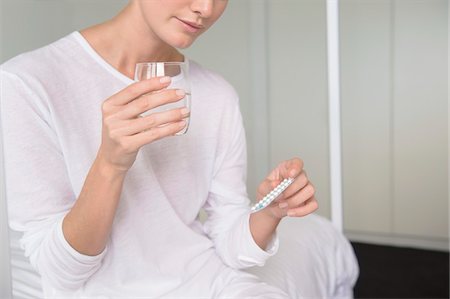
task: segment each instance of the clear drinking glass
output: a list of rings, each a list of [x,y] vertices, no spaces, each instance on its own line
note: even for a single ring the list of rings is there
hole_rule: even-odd
[[[139,81],[156,77],[168,76],[172,79],[170,84],[166,89],[181,89],[185,91],[185,97],[176,102],[162,105],[147,111],[141,114],[143,116],[156,112],[160,112],[175,109],[186,107],[191,111],[191,90],[189,77],[188,62],[146,62],[136,64],[135,75],[135,80]],[[190,116],[185,118],[186,124],[185,128],[174,135],[181,135],[186,134],[189,126]]]

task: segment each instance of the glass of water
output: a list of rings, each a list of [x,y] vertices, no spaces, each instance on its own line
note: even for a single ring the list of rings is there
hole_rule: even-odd
[[[191,90],[189,76],[189,67],[187,62],[146,62],[136,64],[135,73],[135,81],[139,81],[149,79],[155,77],[161,77],[166,76],[171,77],[171,82],[167,89],[181,89],[185,91],[185,97],[176,102],[166,104],[156,107],[141,114],[142,117],[153,113],[187,107],[191,112]],[[186,127],[174,135],[181,135],[186,134],[189,126],[190,119],[190,115],[185,119],[186,123]]]

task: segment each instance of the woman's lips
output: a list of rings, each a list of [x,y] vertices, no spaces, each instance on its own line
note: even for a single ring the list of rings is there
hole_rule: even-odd
[[[177,18],[181,23],[183,26],[188,32],[195,33],[202,29],[204,27],[203,25],[191,22]]]

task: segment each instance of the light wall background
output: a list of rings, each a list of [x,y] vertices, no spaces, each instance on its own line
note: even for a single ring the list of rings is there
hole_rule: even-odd
[[[360,241],[444,250],[448,250],[448,105],[448,0],[341,0],[340,17],[343,171],[344,229],[349,238]],[[192,47],[185,52],[189,57],[222,74],[238,91],[247,134],[248,150],[248,192],[252,199],[259,183],[280,161],[299,155],[305,162],[305,168],[316,189],[320,207],[318,213],[330,217],[330,190],[329,185],[326,18],[326,0],[231,0],[223,18]],[[128,2],[123,0],[1,0],[1,44],[0,63],[25,51],[45,45],[71,32],[105,20],[117,13]],[[2,222],[2,239],[7,233],[4,214],[0,214]],[[4,197],[0,206],[0,213],[4,213]]]
[[[406,244],[422,247],[448,249],[448,131],[448,0],[344,0],[341,9],[342,75],[343,163],[345,228],[349,237],[363,241],[368,239],[401,245]]]

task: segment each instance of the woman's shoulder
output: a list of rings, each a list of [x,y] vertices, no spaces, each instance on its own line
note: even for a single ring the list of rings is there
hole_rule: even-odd
[[[18,77],[25,80],[32,77],[39,78],[54,75],[52,76],[57,76],[56,69],[60,69],[62,65],[74,58],[74,52],[75,48],[74,45],[75,41],[73,37],[74,32],[51,43],[33,50],[28,51],[11,58],[0,65],[0,69],[2,73],[7,73]]]

